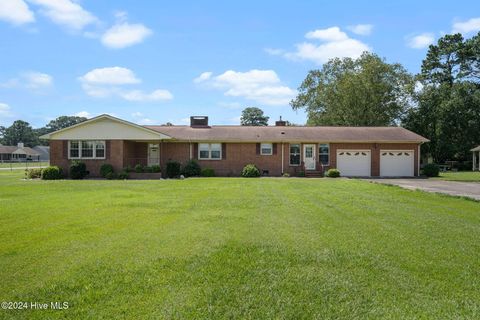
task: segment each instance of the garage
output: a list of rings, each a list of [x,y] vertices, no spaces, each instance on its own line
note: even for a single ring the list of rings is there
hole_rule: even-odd
[[[342,176],[371,176],[371,150],[337,150],[337,168]]]
[[[380,150],[380,176],[389,177],[401,177],[414,176],[414,150]]]

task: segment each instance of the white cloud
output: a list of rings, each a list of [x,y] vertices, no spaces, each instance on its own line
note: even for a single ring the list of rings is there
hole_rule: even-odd
[[[452,33],[459,33],[466,34],[474,32],[480,31],[480,17],[476,18],[472,18],[468,20],[464,21],[458,21],[454,23],[453,22]]]
[[[357,58],[365,51],[371,51],[371,48],[366,44],[358,40],[350,38],[346,33],[342,31],[337,27],[332,27],[325,29],[320,29],[308,32],[305,36],[307,39],[320,40],[321,44],[308,42],[297,44],[295,52],[288,52],[284,54],[284,57],[294,60],[307,60],[315,62],[317,64],[322,64],[333,58],[345,58],[343,57]]]
[[[7,117],[11,116],[11,109],[9,105],[5,103],[0,103],[0,116]]]
[[[34,13],[30,10],[27,4],[22,0],[4,0],[0,2],[0,20],[4,20],[14,25],[20,25],[33,22],[35,21]]]
[[[207,80],[210,79],[213,73],[211,72],[203,72],[200,76],[194,79],[194,80],[195,83],[199,83]]]
[[[36,72],[28,72],[30,73],[25,73],[23,76],[26,81],[25,85],[27,88],[34,89],[34,90],[49,87],[53,84],[53,80],[52,76],[49,75],[44,73]]]
[[[112,85],[135,84],[141,82],[130,69],[125,68],[115,66],[117,67],[112,67],[100,68],[94,69],[88,72],[83,76],[79,79],[84,83],[93,84]]]
[[[363,36],[370,35],[373,29],[373,25],[369,24],[360,24],[356,25],[348,26],[347,29],[348,29],[354,33],[360,35],[365,35]]]
[[[69,0],[27,0],[31,3],[40,6],[41,8],[40,12],[49,18],[55,23],[73,30],[79,31],[86,27],[87,25],[98,22],[98,19],[92,14],[81,7],[77,2]]]
[[[418,35],[412,36],[407,38],[407,45],[412,48],[417,49],[421,49],[426,48],[431,44],[433,43],[435,39],[433,34],[431,33],[423,33]]]
[[[265,48],[264,51],[269,54],[272,55],[280,55],[284,54],[285,51],[283,49],[269,48]]]
[[[131,114],[131,116],[136,118],[141,117],[143,117],[143,114],[140,112],[135,112]]]
[[[348,38],[347,34],[340,30],[340,28],[335,26],[336,27],[332,27],[324,29],[320,29],[308,32],[305,36],[308,39],[316,39],[326,41],[340,41],[347,40]]]
[[[146,93],[140,90],[135,90],[120,92],[119,95],[126,100],[131,101],[164,101],[171,100],[173,99],[173,95],[167,90],[162,89],[159,89],[155,90],[150,93]]]
[[[92,114],[87,111],[82,111],[75,113],[74,116],[80,117],[91,118],[92,116]]]
[[[121,67],[107,67],[105,68],[99,68],[91,70],[84,75],[78,78],[86,94],[92,96],[92,97],[103,98],[114,96],[130,101],[164,101],[173,99],[173,95],[168,90],[162,89],[157,89],[149,93],[136,89],[125,89],[124,86],[127,85],[137,84],[142,81],[136,76],[132,70]]]
[[[291,99],[295,96],[296,91],[282,84],[274,70],[258,70],[254,69],[246,72],[240,72],[229,70],[215,77],[209,77],[201,82],[205,83],[214,88],[224,90],[224,95],[234,97],[240,97],[267,105],[287,105]]]
[[[102,35],[101,40],[102,44],[110,48],[119,49],[134,45],[143,42],[143,40],[149,36],[153,33],[150,29],[141,24],[130,24],[126,22],[122,22],[124,23],[117,24],[113,26],[109,29]]]
[[[26,88],[30,90],[35,92],[39,92],[45,89],[47,89],[53,85],[53,77],[45,73],[32,71],[30,72],[21,73],[18,77],[12,78],[6,81],[7,82],[0,83],[0,87],[7,88]]]

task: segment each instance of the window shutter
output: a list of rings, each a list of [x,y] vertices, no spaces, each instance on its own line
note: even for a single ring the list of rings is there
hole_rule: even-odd
[[[256,143],[256,155],[260,155],[260,151],[261,145],[260,143]]]
[[[109,160],[110,158],[110,148],[111,142],[112,141],[108,140],[106,141],[105,142],[105,156],[106,160]]]
[[[222,159],[225,160],[226,158],[226,143],[222,143]]]
[[[194,143],[193,146],[193,159],[199,160],[198,159],[198,143]]]
[[[63,140],[63,144],[62,148],[63,150],[63,155],[64,159],[68,159],[68,142],[67,140]]]
[[[275,155],[277,154],[277,143],[273,143],[272,146],[272,154]]]

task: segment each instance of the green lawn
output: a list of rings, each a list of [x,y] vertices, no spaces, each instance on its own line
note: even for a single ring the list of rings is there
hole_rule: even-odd
[[[455,181],[476,182],[480,182],[480,172],[467,171],[465,172],[441,172],[439,177],[434,179],[448,180],[451,181]]]
[[[4,163],[0,163],[0,168],[31,168],[43,166],[48,166],[50,162],[46,161],[40,161],[38,162],[24,162]]]
[[[2,172],[0,179],[0,301],[69,302],[69,309],[64,311],[0,310],[0,318],[29,319],[126,319],[159,319],[163,318],[214,319],[236,318],[263,319],[319,318],[326,319],[427,319],[480,318],[480,202],[354,180],[340,179],[305,179],[291,178],[267,179],[213,178],[160,181],[22,181],[23,172]]]

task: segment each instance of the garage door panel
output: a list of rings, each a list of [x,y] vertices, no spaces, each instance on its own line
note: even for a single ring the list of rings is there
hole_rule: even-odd
[[[337,168],[342,176],[371,176],[371,154],[370,150],[337,150]]]
[[[393,177],[414,176],[414,151],[410,150],[380,150],[380,176]]]

